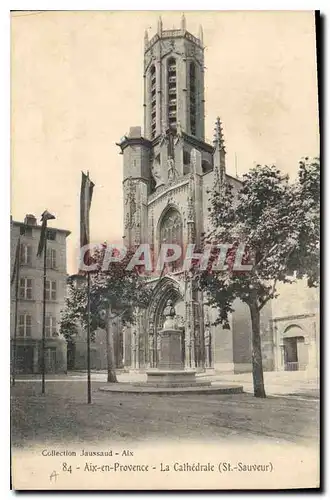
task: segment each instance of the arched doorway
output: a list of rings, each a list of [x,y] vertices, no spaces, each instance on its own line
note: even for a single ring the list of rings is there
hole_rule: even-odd
[[[168,277],[164,277],[156,285],[153,292],[153,297],[148,309],[148,320],[149,342],[149,361],[150,367],[157,367],[159,357],[160,341],[159,332],[162,330],[165,318],[163,313],[167,303],[170,299],[172,301],[175,307],[179,323],[178,325],[182,332],[182,356],[183,362],[185,355],[185,331],[184,327],[185,323],[185,306],[182,291],[180,287],[180,283],[174,279]]]
[[[305,335],[303,329],[298,325],[289,325],[285,330],[283,334],[283,351],[284,371],[294,371],[305,370],[308,364],[308,347],[305,343]]]

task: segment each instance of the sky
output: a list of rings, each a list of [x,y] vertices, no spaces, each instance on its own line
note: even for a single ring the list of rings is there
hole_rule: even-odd
[[[57,216],[50,225],[72,231],[68,239],[68,273],[76,272],[79,241],[79,205],[81,170],[88,171],[95,185],[91,210],[91,238],[93,242],[120,241],[123,233],[122,208],[122,157],[116,144],[131,126],[143,125],[143,54],[144,32],[148,28],[149,40],[156,32],[158,15],[162,16],[164,30],[180,26],[181,12],[79,11],[50,11],[36,14],[13,12],[11,23],[11,214],[15,220],[23,220],[26,213],[33,213],[38,217],[46,208]],[[240,176],[255,164],[274,163],[292,178],[296,177],[299,160],[302,156],[315,156],[319,154],[319,134],[314,13],[293,11],[199,11],[185,13],[188,31],[197,36],[200,23],[204,29],[205,59],[206,138],[212,142],[214,124],[217,116],[221,116],[227,152],[227,173]]]

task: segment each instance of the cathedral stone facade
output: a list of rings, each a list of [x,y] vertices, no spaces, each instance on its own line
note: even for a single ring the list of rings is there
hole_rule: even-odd
[[[124,222],[124,242],[127,247],[135,247],[144,243],[149,244],[156,256],[162,243],[175,243],[184,249],[189,244],[200,245],[202,234],[208,229],[208,208],[212,189],[226,180],[232,183],[235,190],[240,186],[239,180],[226,174],[225,148],[220,118],[216,120],[214,143],[210,144],[205,141],[204,122],[204,49],[202,27],[197,38],[187,31],[184,16],[179,29],[166,30],[159,19],[157,33],[149,40],[146,32],[144,52],[144,132],[138,127],[131,127],[129,133],[122,138],[119,144],[123,158]],[[205,306],[202,294],[196,289],[187,272],[183,270],[182,259],[167,267],[161,276],[150,276],[149,285],[153,290],[152,299],[147,311],[136,309],[135,322],[131,327],[125,327],[123,333],[123,363],[126,368],[142,370],[157,366],[160,358],[159,333],[164,321],[163,312],[168,300],[172,300],[175,306],[178,324],[182,332],[182,358],[186,367],[201,370],[212,368],[222,371],[251,371],[251,332],[249,312],[244,303],[238,302],[230,319],[231,329],[225,330],[213,324],[217,312]],[[263,329],[263,352],[265,369],[273,369],[272,342],[268,310],[264,310],[262,321]]]

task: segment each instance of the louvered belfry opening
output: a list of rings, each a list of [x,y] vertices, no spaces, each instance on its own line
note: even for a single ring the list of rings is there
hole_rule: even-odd
[[[189,83],[190,105],[190,126],[191,134],[195,136],[196,134],[196,73],[195,64],[191,61],[189,68]]]
[[[176,60],[170,57],[167,63],[168,87],[168,122],[170,128],[176,128],[177,120],[177,77]]]
[[[156,66],[152,65],[150,71],[150,81],[151,103],[151,135],[152,139],[155,137],[156,133],[156,74],[155,67]]]

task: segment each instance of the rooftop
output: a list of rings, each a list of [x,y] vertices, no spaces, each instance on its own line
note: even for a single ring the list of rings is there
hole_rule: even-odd
[[[24,222],[12,220],[12,216],[11,219],[11,224],[15,226],[24,227],[32,227],[37,229],[41,229],[42,225],[38,225],[35,217],[30,214],[26,217]],[[63,233],[67,236],[71,235],[71,231],[63,229],[57,228],[52,226],[47,228],[49,229]]]

